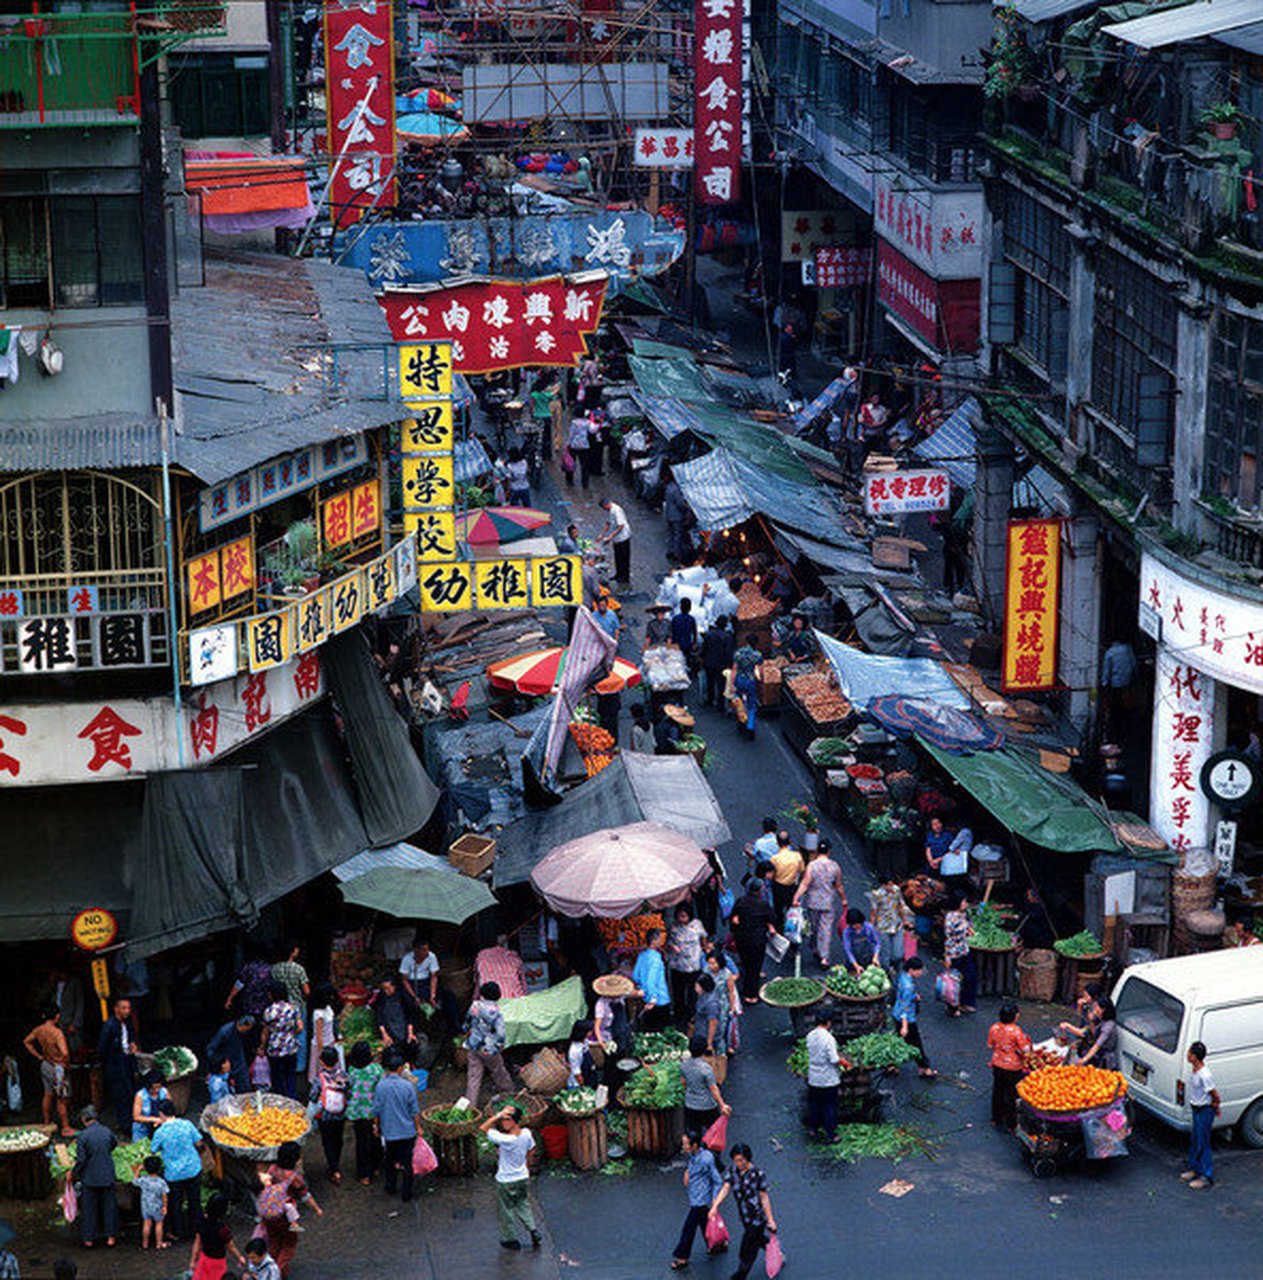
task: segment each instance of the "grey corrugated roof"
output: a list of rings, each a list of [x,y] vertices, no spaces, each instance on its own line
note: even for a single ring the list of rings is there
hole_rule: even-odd
[[[981,84],[984,78],[983,67],[964,66],[941,68],[921,60],[900,47],[880,38],[868,42],[861,47],[881,64],[910,82],[922,85]]]
[[[1257,56],[1263,56],[1263,20],[1244,27],[1239,27],[1227,32],[1218,33],[1213,37],[1216,41]]]
[[[314,260],[297,260],[266,254],[209,249],[206,256],[206,286],[184,291],[172,305],[172,340],[176,387],[180,394],[179,432],[174,451],[177,462],[206,482],[215,483],[288,450],[391,423],[404,415],[403,403],[383,394],[390,384],[388,363],[395,349],[387,322],[361,271]]]
[[[1034,24],[1048,21],[1084,10],[1096,7],[1100,0],[993,0],[993,8],[1006,8],[1011,2],[1022,18]]]
[[[158,418],[118,413],[101,413],[88,418],[27,420],[22,422],[0,422],[0,473],[88,468],[119,469],[159,465],[161,458]]]
[[[1157,49],[1218,34],[1260,22],[1260,0],[1195,0],[1190,4],[1103,27],[1106,34],[1141,48]]]

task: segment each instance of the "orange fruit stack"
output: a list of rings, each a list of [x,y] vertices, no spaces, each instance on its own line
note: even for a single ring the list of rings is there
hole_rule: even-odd
[[[1126,1092],[1126,1081],[1120,1073],[1087,1065],[1045,1066],[1032,1072],[1017,1085],[1018,1095],[1036,1110],[1051,1112],[1074,1112],[1106,1105]]]
[[[222,1146],[239,1147],[250,1145],[247,1138],[257,1147],[277,1146],[286,1141],[299,1139],[308,1128],[307,1120],[302,1113],[266,1106],[260,1111],[225,1117],[224,1125],[212,1123],[210,1132],[215,1141]]]

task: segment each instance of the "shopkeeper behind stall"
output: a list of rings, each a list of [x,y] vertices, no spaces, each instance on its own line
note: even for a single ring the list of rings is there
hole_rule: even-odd
[[[807,629],[805,615],[795,612],[792,617],[790,631],[780,643],[788,660],[796,663],[811,660],[815,650],[815,639]]]
[[[663,646],[671,641],[671,624],[668,615],[670,606],[663,602],[656,602],[649,607],[650,618],[646,626],[644,645],[644,649]]]
[[[930,828],[926,837],[925,858],[930,870],[951,885],[959,885],[968,872],[969,854],[973,845],[972,831],[967,827],[962,827],[957,833],[947,829],[939,816],[933,816],[930,821]]]

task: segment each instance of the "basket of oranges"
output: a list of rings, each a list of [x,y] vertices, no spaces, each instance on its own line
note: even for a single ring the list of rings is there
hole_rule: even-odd
[[[1032,1071],[1017,1084],[1017,1091],[1020,1099],[1037,1115],[1059,1119],[1071,1120],[1097,1110],[1111,1108],[1126,1096],[1127,1082],[1121,1073],[1088,1065],[1048,1065]]]
[[[270,1162],[276,1159],[281,1144],[290,1141],[303,1142],[312,1127],[304,1105],[284,1096],[270,1093],[233,1094],[208,1106],[201,1112],[200,1127],[216,1146],[228,1154],[251,1161]]]

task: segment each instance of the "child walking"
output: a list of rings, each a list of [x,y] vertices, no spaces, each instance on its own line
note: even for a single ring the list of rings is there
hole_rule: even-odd
[[[891,1014],[896,1021],[898,1034],[912,1047],[919,1051],[920,1057],[918,1065],[919,1075],[925,1078],[932,1078],[938,1074],[930,1065],[920,1036],[918,1015],[920,997],[916,987],[916,980],[924,970],[924,965],[919,956],[915,955],[904,959],[898,980]]]
[[[152,1155],[145,1158],[143,1165],[143,1173],[134,1180],[140,1194],[140,1206],[142,1221],[142,1249],[149,1249],[151,1237],[155,1242],[154,1247],[161,1250],[169,1247],[169,1242],[164,1240],[164,1224],[168,1209],[169,1186],[163,1176],[164,1165],[161,1157]]]

